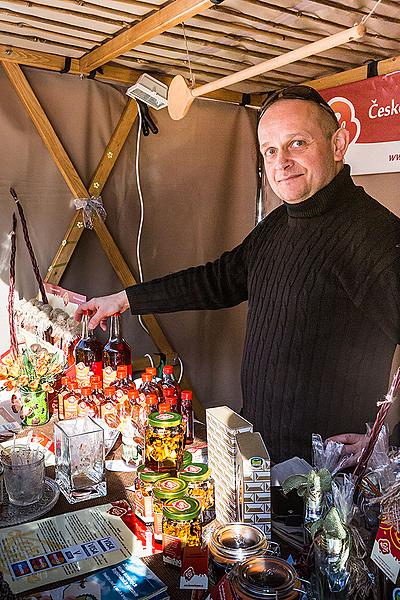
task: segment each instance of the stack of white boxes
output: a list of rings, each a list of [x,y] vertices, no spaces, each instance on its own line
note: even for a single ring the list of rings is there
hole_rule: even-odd
[[[252,424],[227,407],[223,406],[206,410],[206,415],[209,465],[215,484],[215,498],[216,518],[220,524],[238,521],[239,515],[237,500],[237,441],[236,437],[237,433],[252,432],[253,428]]]
[[[239,512],[239,521],[246,523],[253,524],[259,527],[270,540],[271,536],[271,494],[270,459],[269,454],[259,433],[239,433],[236,438],[238,451],[237,458],[237,473],[238,485],[237,489]]]

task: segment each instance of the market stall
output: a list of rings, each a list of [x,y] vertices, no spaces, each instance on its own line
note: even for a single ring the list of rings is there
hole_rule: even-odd
[[[0,565],[5,599],[19,593],[24,598],[138,598],[210,600],[396,598],[398,570],[398,449],[389,449],[387,417],[396,425],[400,377],[395,354],[390,375],[388,359],[399,342],[396,306],[399,262],[392,258],[397,242],[399,140],[398,7],[392,0],[371,1],[366,7],[349,7],[329,1],[284,6],[251,0],[177,0],[161,5],[141,1],[29,3],[7,0],[0,12],[0,126],[4,141],[0,149],[3,220],[0,261],[4,291],[4,340],[0,340],[0,450],[4,487],[0,513]],[[239,249],[238,285],[227,300],[215,300],[223,285],[210,285],[212,301],[190,304],[178,283],[170,312],[156,302],[166,291],[155,287],[153,310],[134,310],[136,285],[197,263],[206,263],[240,242],[250,229],[286,199],[269,186],[258,150],[259,108],[277,100],[276,90],[305,83],[311,86],[291,100],[315,103],[334,119],[336,131],[346,130],[351,174],[390,209],[385,214],[374,205],[374,231],[382,227],[382,238],[368,235],[371,254],[358,231],[351,243],[351,256],[360,256],[363,268],[349,269],[340,246],[349,224],[361,222],[362,213],[328,232],[333,249],[321,271],[333,300],[324,292],[313,304],[311,284],[283,271],[258,272],[252,280],[279,280],[259,296],[264,301],[275,287],[282,302],[275,315],[260,315],[277,343],[270,366],[282,361],[285,366],[267,381],[265,363],[252,354],[252,392],[242,417],[238,375],[247,314],[242,305],[231,311],[204,310],[200,317],[192,308],[227,308],[249,299],[241,281],[245,263]],[[88,327],[99,308],[79,309],[88,298],[119,290],[122,283],[130,303],[107,313],[106,334]],[[346,414],[351,424],[371,420],[356,467],[345,462],[346,444],[322,439],[345,431]],[[273,345],[265,333],[257,338],[248,317],[247,352],[253,342],[265,355]],[[275,387],[282,392],[272,411],[248,412],[256,397],[273,398]],[[291,452],[307,426],[312,432],[312,457]],[[336,327],[347,340],[332,361],[328,333]],[[299,381],[294,375],[311,345],[318,350]],[[277,253],[276,264],[290,263],[298,248],[290,237],[291,257]],[[298,402],[279,413],[292,385]],[[209,286],[205,277],[186,286],[187,292]],[[278,464],[272,465],[269,449],[280,444]],[[311,371],[328,374],[306,387]],[[286,303],[285,297],[298,285],[299,297]],[[138,320],[120,315],[129,305]],[[267,420],[271,439],[260,435]],[[351,343],[370,360],[360,361]],[[324,198],[321,214],[334,206]],[[339,177],[351,179],[347,164]],[[374,290],[369,281],[384,282]],[[322,251],[309,262],[317,264]]]

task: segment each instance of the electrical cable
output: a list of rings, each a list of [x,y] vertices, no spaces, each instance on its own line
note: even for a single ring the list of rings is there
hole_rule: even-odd
[[[139,168],[140,139],[142,128],[142,118],[140,109],[137,103],[138,111],[138,125],[136,147],[136,157],[135,161],[136,181],[140,204],[140,216],[136,247],[136,256],[138,267],[139,279],[140,283],[143,283],[143,275],[140,251],[141,239],[144,220],[144,203],[140,181]],[[140,324],[144,331],[150,336],[150,333],[143,322],[141,315],[136,316]]]
[[[152,357],[151,354],[147,353],[143,356],[148,357],[149,361],[150,361],[151,367],[154,367],[154,362]]]
[[[184,371],[184,367],[183,362],[179,356],[177,356],[178,362],[179,360],[180,370],[180,374],[178,379],[178,383],[180,383],[182,379]]]

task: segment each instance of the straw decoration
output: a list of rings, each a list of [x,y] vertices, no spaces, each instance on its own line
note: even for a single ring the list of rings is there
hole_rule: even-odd
[[[371,456],[381,430],[383,426],[388,413],[393,403],[400,391],[400,366],[393,378],[391,386],[383,401],[378,402],[379,410],[372,428],[368,443],[364,448],[358,463],[354,471],[355,487],[359,487],[367,469],[368,462]]]
[[[28,228],[23,209],[21,205],[17,195],[14,189],[10,186],[10,193],[14,200],[17,206],[21,221],[23,230],[24,237],[29,254],[31,259],[32,265],[39,287],[42,298],[43,304],[48,304],[47,296],[37,262],[29,236]]]

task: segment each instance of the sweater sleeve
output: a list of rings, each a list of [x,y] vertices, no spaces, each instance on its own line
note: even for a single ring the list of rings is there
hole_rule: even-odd
[[[235,306],[247,299],[247,259],[251,237],[251,233],[241,244],[232,250],[223,254],[220,258],[213,262],[209,262],[204,265],[189,268],[169,275],[127,288],[126,290],[132,314],[143,314],[172,312],[188,310],[209,309],[217,309]]]
[[[360,309],[373,321],[377,323],[390,339],[396,344],[400,344],[400,257],[387,268],[383,271],[371,286],[360,305]]]

